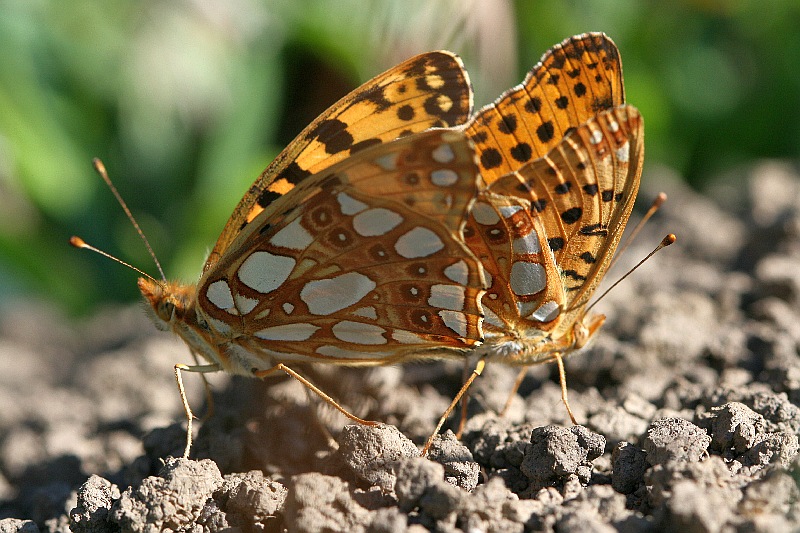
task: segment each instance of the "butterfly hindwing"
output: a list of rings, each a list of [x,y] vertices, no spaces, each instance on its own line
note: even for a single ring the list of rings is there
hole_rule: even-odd
[[[479,178],[472,145],[460,131],[435,130],[367,149],[309,179],[274,204],[278,213],[258,215],[231,245],[228,253],[202,276],[198,291],[198,302],[210,325],[247,351],[283,361],[302,360],[324,360],[354,364],[386,364],[413,351],[467,349],[482,339],[480,299],[484,284],[482,268],[458,236],[477,192]]]

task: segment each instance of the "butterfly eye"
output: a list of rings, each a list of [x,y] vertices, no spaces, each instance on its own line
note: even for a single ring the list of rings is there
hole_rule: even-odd
[[[157,312],[159,317],[166,322],[170,322],[172,319],[175,312],[175,305],[173,301],[169,300],[163,300],[159,305]]]

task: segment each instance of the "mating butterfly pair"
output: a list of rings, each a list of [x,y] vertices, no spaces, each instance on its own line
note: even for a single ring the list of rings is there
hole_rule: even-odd
[[[636,198],[643,155],[643,123],[637,110],[625,105],[619,50],[603,33],[574,36],[549,50],[522,83],[473,116],[471,84],[459,58],[447,52],[433,52],[414,57],[359,87],[316,119],[267,168],[237,206],[210,255],[196,287],[140,277],[139,286],[161,328],[173,330],[210,365],[175,368],[180,386],[180,370],[218,371],[262,377],[280,369],[335,403],[285,365],[295,362],[322,362],[350,365],[384,365],[428,358],[477,356],[519,366],[553,359],[583,346],[602,323],[603,317],[584,318],[585,307],[611,260]]]

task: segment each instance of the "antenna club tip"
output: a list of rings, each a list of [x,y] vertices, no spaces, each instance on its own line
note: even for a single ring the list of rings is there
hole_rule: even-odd
[[[660,208],[667,200],[667,194],[663,192],[658,193],[654,199],[651,205],[651,210],[656,210]]]
[[[98,158],[96,157],[92,159],[92,164],[96,171],[101,174],[105,174],[106,173],[106,169],[103,162]]]
[[[675,234],[671,233],[664,237],[661,244],[663,248],[670,245],[676,242],[677,238]]]
[[[86,244],[84,240],[77,236],[72,236],[69,240],[70,245],[71,245],[76,248],[83,248],[87,245]]]

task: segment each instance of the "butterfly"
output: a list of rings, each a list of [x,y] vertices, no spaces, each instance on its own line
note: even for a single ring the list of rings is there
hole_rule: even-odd
[[[584,347],[603,324],[603,315],[586,316],[587,304],[608,268],[631,213],[638,190],[643,157],[643,123],[637,109],[626,105],[620,55],[615,43],[602,33],[589,33],[572,37],[549,49],[521,83],[478,112],[462,128],[477,147],[483,186],[470,212],[463,236],[468,247],[480,259],[489,287],[482,298],[484,342],[475,351],[479,358],[477,365],[448,408],[423,449],[424,454],[453,408],[489,360],[522,367],[513,394],[524,376],[526,365],[555,360],[559,365],[563,401],[573,422],[577,423],[568,402],[562,356]]]
[[[603,323],[602,315],[585,318],[586,306],[609,265],[630,215],[638,191],[644,153],[642,117],[636,108],[626,105],[603,111],[570,132],[546,155],[497,180],[481,192],[471,210],[464,234],[467,245],[479,258],[491,284],[483,298],[485,343],[478,350],[489,358],[512,364],[530,364],[553,359],[552,355],[582,348]]]
[[[486,344],[479,350],[504,360],[516,364],[537,362],[555,352],[582,347],[599,326],[598,319],[583,325],[583,310],[608,267],[631,212],[638,190],[643,158],[643,122],[636,108],[625,105],[621,63],[616,44],[603,34],[584,34],[567,39],[547,52],[521,85],[503,94],[496,102],[485,107],[464,127],[480,154],[482,179],[486,182],[470,212],[464,236],[468,246],[479,258],[491,285],[482,299],[485,315]]]
[[[181,371],[221,371],[263,378],[278,370],[293,376],[352,419],[364,423],[286,365],[297,361],[353,365],[390,364],[423,358],[464,357],[473,352],[494,360],[520,335],[530,333],[525,313],[533,304],[530,295],[517,293],[518,265],[531,263],[552,269],[545,282],[554,292],[563,279],[551,274],[568,263],[567,256],[517,256],[516,239],[509,248],[473,238],[487,206],[505,216],[504,204],[533,208],[529,218],[540,238],[555,232],[548,218],[565,204],[556,203],[534,216],[542,192],[532,183],[542,170],[537,158],[567,140],[575,126],[624,100],[617,49],[603,34],[586,34],[571,38],[551,49],[523,83],[474,116],[471,86],[460,59],[450,52],[431,52],[416,56],[359,87],[312,122],[265,170],[240,201],[211,252],[196,285],[142,277],[138,284],[158,327],[176,332],[209,365],[176,365],[176,375],[188,421],[185,456],[191,448],[191,411],[182,388]],[[545,329],[560,332],[577,319],[568,298],[541,300],[539,308],[558,302],[560,327]],[[591,249],[612,256],[617,238]],[[562,238],[576,244],[583,241],[568,231]],[[484,333],[484,315],[488,320],[491,336]]]

